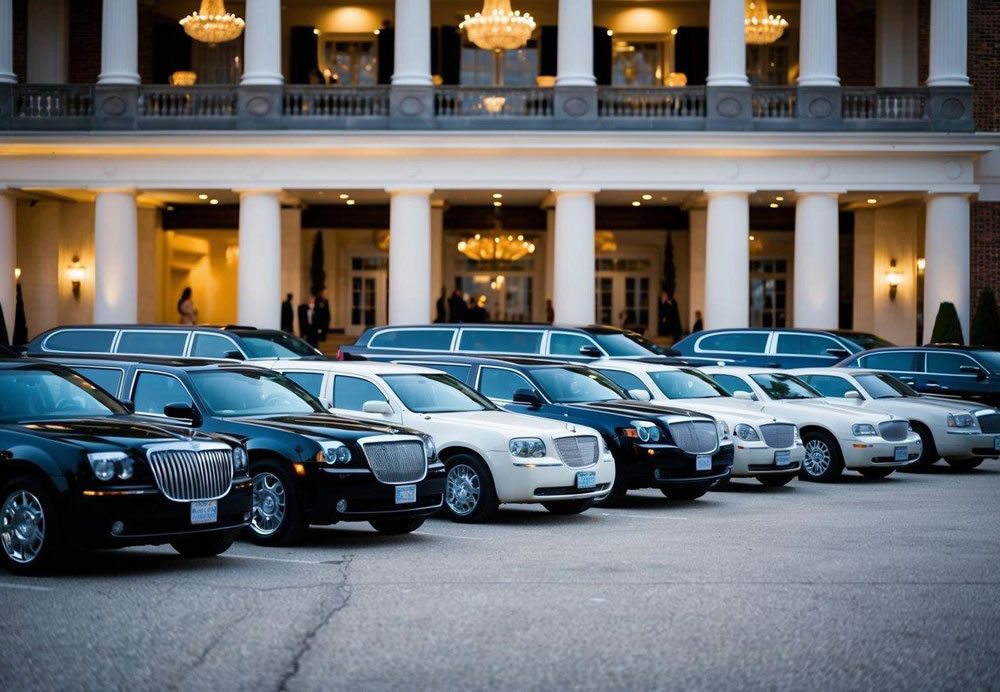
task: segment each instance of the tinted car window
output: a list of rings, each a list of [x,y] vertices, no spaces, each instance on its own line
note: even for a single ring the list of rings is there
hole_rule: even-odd
[[[480,374],[479,391],[488,398],[512,401],[515,390],[527,388],[535,392],[535,389],[525,377],[513,371],[489,367],[482,367]]]
[[[558,355],[581,356],[581,348],[588,346],[594,348],[594,343],[590,339],[576,334],[558,333],[552,333],[550,336],[549,351],[550,354]]]
[[[623,389],[628,391],[635,390],[642,390],[650,393],[648,387],[645,386],[640,378],[631,373],[616,370],[598,369],[596,370],[612,381]]]
[[[535,354],[540,352],[542,333],[524,330],[497,330],[467,329],[462,332],[458,350],[467,351],[515,353]]]
[[[930,373],[952,375],[971,375],[971,373],[964,373],[960,370],[961,366],[966,366],[979,367],[977,363],[972,359],[962,354],[953,353],[928,351],[926,355],[926,371]]]
[[[816,355],[829,356],[827,349],[833,348],[848,351],[843,345],[832,339],[821,335],[794,333],[779,333],[777,344],[777,353],[781,354]]]
[[[227,353],[234,351],[239,351],[232,340],[222,336],[213,334],[196,334],[194,340],[190,355],[193,357],[223,359],[227,357]]]
[[[712,374],[711,377],[731,395],[737,392],[745,392],[749,394],[753,394],[753,388],[741,378],[737,376],[720,374]]]
[[[680,370],[676,371],[657,371],[650,374],[652,378],[667,399],[712,398],[724,396],[724,392],[719,385],[706,376],[696,371]]]
[[[463,382],[467,382],[470,366],[457,364],[452,364],[428,362],[406,361],[407,363],[430,368],[444,372]]]
[[[285,372],[284,375],[317,398],[321,396],[323,379],[323,373],[289,372]]]
[[[771,399],[780,400],[787,400],[817,398],[819,394],[799,379],[789,375],[779,374],[757,374],[749,376]]]
[[[668,354],[666,350],[638,334],[629,332],[627,333],[598,333],[593,336],[610,357],[662,355]]]
[[[125,413],[125,409],[108,394],[75,373],[55,372],[46,368],[17,368],[0,370],[0,421],[13,421],[29,418],[64,418],[84,416],[104,416]]]
[[[240,337],[245,350],[250,358],[292,358],[322,355],[319,351],[303,340],[283,332],[256,332],[252,333],[239,333]]]
[[[702,351],[738,352],[763,354],[766,346],[769,334],[765,332],[726,332],[709,335],[702,338],[697,347]]]
[[[627,393],[603,375],[592,370],[580,370],[572,368],[550,368],[534,368],[530,372],[547,397],[552,401],[558,403],[572,403],[626,399]]]
[[[880,373],[859,375],[856,379],[869,395],[876,399],[895,398],[906,396],[920,396],[917,392],[899,380],[889,375]]]
[[[162,415],[165,406],[169,404],[180,404],[193,405],[192,399],[178,379],[173,376],[155,373],[139,373],[134,386],[132,399],[137,413]]]
[[[184,331],[169,332],[123,331],[120,338],[116,349],[116,353],[127,354],[157,355],[168,356],[183,356],[188,333]]]
[[[123,374],[123,371],[118,369],[105,368],[75,367],[74,370],[99,386],[104,390],[114,396],[118,395]]]
[[[846,379],[841,377],[825,375],[807,375],[800,378],[818,391],[823,397],[829,397],[842,398],[848,392],[857,392],[857,389]]]
[[[268,371],[213,370],[193,373],[191,377],[192,384],[213,415],[269,415],[307,413],[323,411],[322,405],[294,382],[279,374]]]
[[[418,413],[435,413],[495,410],[496,407],[479,393],[448,375],[444,374],[408,374],[406,375],[385,375],[384,380],[409,410]]]
[[[862,367],[879,370],[910,372],[919,371],[914,362],[917,354],[913,352],[904,352],[890,351],[870,354],[860,357],[859,361]]]
[[[107,330],[69,330],[55,333],[45,339],[44,348],[50,351],[73,352],[90,352],[105,353],[109,352],[116,332]]]
[[[996,351],[991,351],[981,350],[975,352],[976,359],[989,371],[994,374],[1000,374],[1000,352]]]
[[[334,380],[334,392],[333,399],[334,407],[349,410],[362,411],[364,403],[368,401],[378,401],[387,402],[386,398],[378,388],[369,381],[355,377],[337,375]]]
[[[373,348],[406,349],[439,350],[448,351],[451,347],[454,331],[449,329],[414,329],[410,330],[390,330],[377,333],[370,341],[369,346]]]

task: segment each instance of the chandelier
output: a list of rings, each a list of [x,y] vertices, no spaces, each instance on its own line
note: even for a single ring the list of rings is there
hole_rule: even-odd
[[[745,35],[747,44],[760,45],[771,44],[781,37],[788,25],[787,21],[779,15],[769,15],[766,0],[745,0]]]
[[[499,234],[483,235],[478,233],[458,243],[457,249],[466,256],[476,261],[496,260],[513,262],[535,252],[535,245],[522,235],[505,235]]]
[[[484,0],[483,9],[473,16],[465,15],[464,21],[460,23],[459,29],[465,31],[469,39],[479,48],[492,51],[513,50],[521,47],[526,43],[537,24],[528,12],[523,14],[519,11],[512,11],[510,0]]]
[[[194,39],[206,43],[218,43],[232,40],[238,37],[243,31],[245,24],[243,19],[226,11],[223,0],[202,0],[199,12],[187,16],[180,20],[181,25],[186,33]]]

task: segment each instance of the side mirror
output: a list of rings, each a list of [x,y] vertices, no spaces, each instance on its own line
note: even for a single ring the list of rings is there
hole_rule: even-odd
[[[534,390],[527,388],[519,388],[514,391],[513,396],[513,402],[525,404],[535,407],[539,407],[542,403],[540,398]]]
[[[844,398],[854,400],[860,401],[862,398],[859,392],[852,390],[844,393]]]
[[[737,391],[733,393],[733,397],[737,399],[749,401],[756,401],[756,396],[750,392],[742,391]]]
[[[130,414],[135,414],[135,407],[134,402],[127,400],[120,400],[119,402],[126,410]]]
[[[580,347],[579,351],[580,355],[587,357],[597,358],[601,358],[602,354],[596,346],[590,345],[585,345]]]
[[[393,411],[391,407],[387,402],[378,400],[365,401],[361,410],[365,413],[383,415],[392,415]]]
[[[178,403],[164,405],[163,413],[166,417],[170,418],[190,421],[192,425],[196,426],[201,424],[202,418],[199,412],[192,404]]]
[[[982,381],[985,377],[985,373],[980,367],[976,366],[967,365],[963,365],[958,369],[963,373],[972,374],[976,375],[977,381]]]
[[[650,392],[644,389],[631,389],[627,391],[631,397],[638,400],[645,401],[650,401],[652,398]]]
[[[834,357],[842,359],[847,357],[850,353],[846,349],[838,348],[826,348],[826,353]]]
[[[244,356],[240,351],[236,350],[232,350],[224,352],[224,358],[229,359],[240,361],[246,360]]]

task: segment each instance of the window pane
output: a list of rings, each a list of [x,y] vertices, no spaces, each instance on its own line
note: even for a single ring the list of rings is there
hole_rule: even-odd
[[[577,356],[581,355],[580,349],[586,346],[594,347],[593,342],[589,339],[580,335],[560,333],[553,333],[550,337],[549,353],[557,355],[570,355]]]
[[[376,386],[369,381],[354,377],[336,376],[334,382],[334,407],[347,410],[362,411],[364,403],[368,401],[378,401],[387,402],[386,398]]]
[[[487,367],[481,369],[479,391],[488,398],[512,401],[515,390],[527,388],[534,392],[534,388],[526,378],[516,372]]]
[[[808,384],[818,391],[823,397],[843,398],[847,392],[857,392],[857,390],[847,379],[835,376],[821,375],[808,375],[801,378]]]
[[[228,370],[211,370],[192,373],[191,380],[196,390],[208,408],[216,415],[267,415],[308,413],[324,411],[322,405],[295,383],[279,374],[264,370]]]
[[[45,365],[34,368],[22,367],[0,370],[0,421],[12,422],[25,418],[62,418],[103,416],[126,413],[124,409],[106,393],[74,373],[55,372]]]
[[[465,351],[516,353],[536,354],[540,352],[542,333],[523,330],[512,330],[508,331],[496,330],[467,329],[462,332],[459,349]]]
[[[78,367],[73,369],[81,375],[95,383],[113,396],[117,397],[119,392],[123,372],[117,369]]]
[[[724,390],[715,382],[699,371],[695,370],[679,370],[675,371],[656,371],[649,374],[667,399],[712,398],[726,395]]]
[[[791,333],[780,333],[778,337],[777,352],[781,354],[822,355],[829,355],[826,349],[837,348],[843,348],[839,343],[825,336],[811,334]]]
[[[597,369],[597,371],[627,391],[636,390],[641,390],[651,394],[640,378],[631,373],[614,370]]]
[[[391,330],[380,332],[371,339],[369,346],[375,348],[438,350],[446,351],[450,349],[454,331],[449,329],[413,329],[411,330]]]
[[[183,386],[177,379],[171,376],[152,373],[139,373],[133,392],[133,400],[136,412],[142,414],[149,414],[162,415],[165,406],[169,404],[182,404],[193,405],[192,400]]]
[[[467,382],[470,369],[470,366],[464,365],[451,364],[427,362],[416,362],[410,361],[409,364],[417,365],[437,370],[448,374],[463,382]]]
[[[745,392],[753,395],[752,387],[739,377],[734,375],[712,374],[711,377],[731,395],[737,392]]]
[[[914,367],[914,352],[881,352],[864,356],[860,359],[862,367],[880,370],[909,372],[918,371]]]
[[[196,334],[191,352],[191,357],[210,358],[222,359],[227,357],[226,353],[239,350],[232,341],[227,338],[218,335],[204,334]]]
[[[166,356],[183,356],[184,350],[188,335],[187,331],[163,332],[126,331],[122,334],[115,352],[125,354],[157,355]]]
[[[970,366],[977,367],[977,363],[963,354],[927,352],[927,365],[926,369],[928,373],[944,374],[951,375],[968,375],[971,373],[964,373],[959,369],[963,366]]]
[[[285,372],[284,375],[296,383],[315,397],[320,397],[322,389],[323,377],[323,373]]]
[[[818,394],[813,389],[797,378],[789,375],[779,374],[750,375],[753,381],[772,399],[779,400],[802,399],[817,398]]]
[[[705,351],[763,353],[768,339],[768,332],[726,332],[706,336],[698,344],[698,350]]]
[[[106,353],[110,352],[112,343],[116,332],[111,330],[69,330],[53,334],[45,340],[44,345],[45,349],[50,351],[73,352],[87,352]]]

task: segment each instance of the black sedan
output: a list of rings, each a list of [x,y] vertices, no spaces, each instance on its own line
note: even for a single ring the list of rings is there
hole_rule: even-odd
[[[228,438],[140,421],[122,403],[71,370],[48,363],[21,359],[0,361],[0,558],[7,569],[18,574],[39,574],[53,567],[74,548],[106,548],[169,543],[183,555],[208,556],[224,552],[249,521],[252,504],[246,449]]]
[[[446,474],[430,437],[404,428],[331,416],[323,404],[293,381],[273,371],[248,365],[191,360],[150,360],[139,363],[118,358],[96,359],[67,357],[58,360],[134,406],[136,414],[150,420],[168,420],[200,430],[230,435],[244,443],[249,453],[250,472],[253,479],[253,513],[249,535],[262,545],[284,545],[299,541],[310,524],[367,521],[380,533],[401,534],[417,530],[427,516],[441,509]]]
[[[506,410],[589,426],[601,432],[616,461],[616,479],[609,494],[600,504],[615,504],[621,501],[630,489],[657,487],[671,500],[692,500],[700,497],[718,481],[729,476],[733,460],[733,445],[724,424],[706,415],[680,408],[638,400],[603,375],[586,366],[526,358],[495,359],[453,356],[401,359],[397,361],[436,368],[449,373],[476,389]]]

